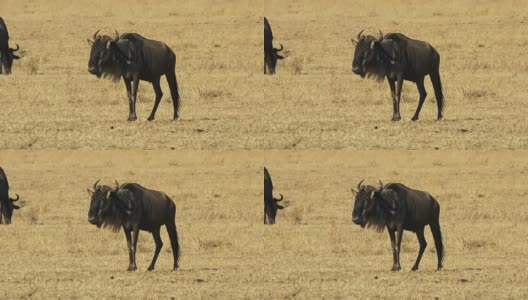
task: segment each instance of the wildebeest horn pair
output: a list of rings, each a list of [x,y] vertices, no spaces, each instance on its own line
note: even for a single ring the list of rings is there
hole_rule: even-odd
[[[19,200],[19,195],[18,194],[14,194],[16,195],[16,199],[9,199],[13,202],[15,202]]]
[[[283,46],[284,45],[280,44],[281,48],[279,49],[275,48],[275,52],[276,50],[278,52],[283,50]]]
[[[360,190],[361,188],[361,186],[365,179],[361,180],[357,185],[357,189]],[[380,187],[379,188],[380,192],[382,190],[384,185],[383,184],[379,178]]]
[[[274,198],[274,200],[278,202],[283,200],[283,195],[282,194],[278,194],[282,197],[279,199]]]
[[[18,44],[14,44],[18,47],[16,49],[10,48],[11,52],[15,52],[19,50],[19,48],[20,48]]]

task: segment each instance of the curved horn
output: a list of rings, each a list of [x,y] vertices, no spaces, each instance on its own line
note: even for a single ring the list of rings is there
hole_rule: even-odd
[[[19,200],[19,195],[17,194],[15,194],[17,198],[15,199],[11,199],[12,202],[15,202]]]
[[[115,188],[116,192],[119,188],[119,184],[115,178],[116,187]]]
[[[361,189],[361,185],[365,179],[362,180],[358,183],[357,188],[358,190]]]
[[[116,37],[115,35],[114,41],[117,41],[120,37],[118,32],[117,31],[116,29],[115,31]]]
[[[18,47],[15,49],[11,48],[10,50],[13,52],[14,52],[18,51],[20,47],[19,46],[18,44],[14,44]]]
[[[94,191],[97,187],[97,185],[101,179],[97,180],[94,184],[93,187]]]
[[[274,49],[278,52],[283,50],[283,46],[284,45],[280,44],[281,48],[279,49]]]
[[[364,29],[360,31],[357,36],[357,39],[360,39],[361,37],[362,32],[363,34]]]
[[[380,186],[379,190],[381,191],[382,190],[384,186],[380,179],[379,180]]]
[[[282,201],[284,197],[282,196],[284,195],[280,194],[281,198],[279,199],[274,199],[278,202],[279,201]]]
[[[93,39],[96,39],[97,37],[98,32],[99,34],[100,29],[96,31],[93,35]]]
[[[384,37],[382,32],[380,31],[382,30],[379,30],[380,38],[379,36],[379,41],[383,40]]]

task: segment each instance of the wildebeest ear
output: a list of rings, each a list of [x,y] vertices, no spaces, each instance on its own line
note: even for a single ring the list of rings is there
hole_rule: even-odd
[[[12,55],[14,59],[18,59],[17,60],[21,58],[21,57],[14,54]]]
[[[376,194],[376,191],[372,190],[374,191],[371,191],[370,198],[371,199],[373,200]]]
[[[277,54],[277,58],[280,59],[284,59],[284,57],[280,55]]]
[[[106,199],[109,200],[112,194],[112,191],[110,190],[108,190],[106,194]]]
[[[20,209],[21,207],[14,204],[12,204],[12,207],[15,209]]]
[[[278,204],[276,205],[278,209],[284,209],[285,207]]]
[[[370,46],[371,50],[372,49],[375,47],[376,43],[376,41],[374,40],[372,40]]]
[[[110,40],[108,40],[106,46],[107,49],[109,49],[112,43],[112,41]]]
[[[87,191],[90,196],[93,195],[94,192],[92,190],[88,189],[87,190]]]

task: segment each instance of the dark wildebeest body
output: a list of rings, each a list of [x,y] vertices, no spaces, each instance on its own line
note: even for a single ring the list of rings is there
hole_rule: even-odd
[[[285,58],[277,53],[283,50],[282,43],[280,49],[273,48],[273,36],[271,28],[269,23],[266,17],[264,17],[264,55],[265,53],[264,60],[264,74],[270,73],[271,74],[275,74],[275,70],[277,62],[277,60]]]
[[[135,106],[137,97],[137,92],[140,80],[151,82],[156,96],[154,105],[148,121],[154,120],[157,109],[163,95],[160,85],[160,80],[161,76],[165,75],[170,89],[174,110],[174,121],[178,118],[180,99],[175,71],[176,57],[175,53],[164,43],[157,41],[147,39],[136,33],[129,33],[119,36],[116,32],[116,37],[112,39],[111,37],[105,35],[101,36],[96,33],[93,35],[94,41],[88,40],[92,46],[88,65],[90,73],[100,77],[109,77],[117,82],[122,76],[126,86],[129,103],[129,121],[133,121],[137,119]]]
[[[16,194],[17,198],[13,199],[9,197],[9,184],[6,175],[4,171],[0,166],[0,224],[4,223],[3,222],[3,218],[5,218],[5,224],[11,224],[12,215],[14,209],[18,209],[21,208],[13,203],[20,199],[19,198],[18,194]]]
[[[356,46],[352,65],[354,73],[364,77],[373,77],[380,82],[386,77],[389,83],[390,88],[393,101],[393,115],[392,120],[397,121],[401,119],[400,110],[400,101],[403,82],[405,80],[411,81],[416,83],[420,97],[418,106],[412,120],[414,121],[418,120],[421,109],[427,95],[424,85],[424,80],[425,76],[429,75],[434,89],[436,98],[438,113],[437,119],[441,120],[443,116],[444,99],[439,71],[440,57],[439,53],[427,42],[411,39],[400,33],[392,33],[385,36],[380,32],[380,36],[377,40],[374,36],[367,36],[361,35],[362,31],[358,34],[357,40],[351,40]]]
[[[264,224],[275,224],[275,220],[278,209],[282,209],[285,208],[277,203],[283,200],[283,195],[281,194],[281,198],[277,199],[273,197],[273,186],[271,178],[267,169],[264,166]]]
[[[147,231],[152,233],[156,247],[153,259],[147,270],[150,271],[154,270],[155,264],[163,244],[160,235],[160,227],[165,224],[171,243],[174,261],[173,271],[178,269],[180,249],[175,221],[176,207],[175,203],[164,193],[158,191],[147,189],[135,183],[129,183],[119,186],[116,181],[116,187],[112,188],[108,186],[99,186],[97,181],[94,185],[94,191],[88,190],[91,197],[91,201],[89,213],[89,222],[100,227],[107,227],[117,232],[122,227],[126,236],[129,253],[129,266],[128,271],[135,271],[137,267],[135,259],[139,232],[141,230]]]
[[[424,230],[425,226],[429,225],[434,238],[438,261],[437,269],[441,270],[443,266],[444,249],[439,221],[440,207],[438,203],[429,193],[411,189],[400,183],[393,183],[383,186],[380,181],[380,186],[377,190],[374,186],[363,186],[361,181],[357,186],[358,191],[352,190],[355,195],[355,200],[353,212],[353,222],[364,227],[371,227],[381,232],[386,227],[390,236],[393,253],[393,271],[397,271],[401,269],[400,262],[400,251],[403,232],[405,230],[411,231],[416,233],[420,246],[418,256],[414,265],[412,271],[418,270],[419,264],[427,244],[424,235]]]
[[[9,35],[7,27],[3,19],[0,16],[0,74],[4,73],[9,74],[11,73],[11,69],[12,65],[14,59],[18,59],[21,58],[13,53],[19,50],[18,43],[16,49],[9,48]]]

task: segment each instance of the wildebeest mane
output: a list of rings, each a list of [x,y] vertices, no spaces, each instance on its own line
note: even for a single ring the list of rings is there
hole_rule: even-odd
[[[117,42],[113,43],[111,52],[112,56],[112,64],[103,68],[103,72],[102,77],[110,79],[115,82],[119,81],[122,76],[127,70],[133,62],[133,61],[136,56],[134,50],[133,43],[126,39],[120,38]]]
[[[109,206],[102,216],[102,227],[107,228],[115,232],[118,232],[122,226],[128,226],[132,221],[134,215],[135,201],[133,193],[131,191],[124,189],[120,189],[114,193],[114,198],[105,200],[110,202],[105,204]]]
[[[379,196],[375,201],[374,208],[370,211],[366,217],[367,222],[366,227],[373,229],[379,232],[383,231],[387,224],[398,214],[399,202],[398,193],[392,190],[384,188],[381,192],[377,192]]]
[[[367,67],[366,70],[366,77],[372,79],[376,80],[378,82],[382,82],[393,66],[393,65],[397,64],[400,56],[397,45],[393,40],[387,38],[383,38],[380,42],[378,39],[375,46],[376,50],[376,56],[374,64]],[[374,37],[370,36],[368,37],[372,42],[377,40]]]

